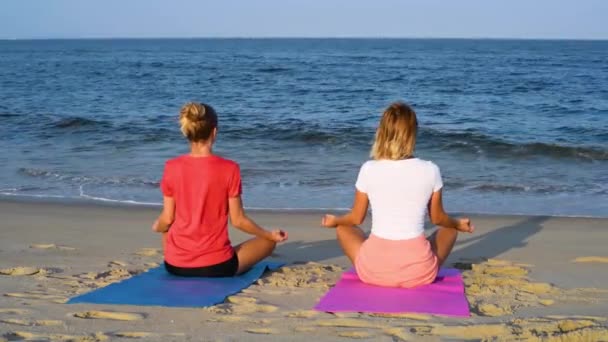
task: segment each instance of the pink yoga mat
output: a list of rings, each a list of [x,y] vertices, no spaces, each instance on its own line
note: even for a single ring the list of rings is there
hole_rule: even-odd
[[[464,293],[464,286],[460,272],[456,269],[441,269],[434,283],[411,289],[382,287],[365,284],[360,281],[354,269],[344,273],[338,283],[320,300],[315,309],[319,311],[332,312],[398,313],[417,313],[461,317],[470,317],[468,302]]]

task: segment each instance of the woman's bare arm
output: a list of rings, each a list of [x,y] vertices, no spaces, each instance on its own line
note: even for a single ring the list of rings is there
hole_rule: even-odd
[[[244,232],[254,236],[277,242],[281,242],[287,240],[288,237],[286,232],[279,230],[268,231],[258,225],[251,219],[247,216],[243,207],[241,196],[229,198],[229,213],[231,224],[236,228]]]
[[[342,216],[338,217],[329,214],[324,216],[322,220],[322,224],[323,226],[332,228],[341,225],[345,225],[352,226],[359,225],[363,223],[367,214],[369,204],[369,200],[367,194],[363,192],[356,190],[355,194],[352,208],[350,212]]]
[[[456,229],[460,231],[467,232],[473,232],[474,228],[471,224],[470,219],[466,218],[462,218],[456,219],[451,218],[444,210],[442,202],[442,189],[432,193],[431,199],[429,200],[428,209],[430,219],[433,224],[443,227],[451,228]]]
[[[173,222],[175,217],[175,201],[173,197],[163,196],[163,208],[159,216],[153,225],[152,229],[156,232],[163,232],[163,233],[168,231],[170,226]]]

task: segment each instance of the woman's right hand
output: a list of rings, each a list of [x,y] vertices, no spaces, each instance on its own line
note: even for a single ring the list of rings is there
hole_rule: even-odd
[[[321,221],[321,225],[324,227],[331,228],[335,228],[337,225],[336,215],[325,214]]]
[[[456,229],[459,231],[469,233],[473,233],[475,229],[475,228],[472,224],[470,219],[465,217],[457,219],[457,225]]]
[[[155,232],[159,232],[159,221],[160,220],[156,219],[153,224],[152,227],[152,231]]]
[[[278,229],[270,232],[269,233],[270,240],[278,243],[279,242],[283,242],[287,240],[288,238],[288,233],[282,230]]]

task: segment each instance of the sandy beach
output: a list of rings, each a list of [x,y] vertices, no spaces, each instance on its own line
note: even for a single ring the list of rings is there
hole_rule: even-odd
[[[68,298],[118,281],[157,266],[162,262],[159,235],[150,232],[150,225],[159,208],[148,207],[1,201],[0,207],[0,340],[69,341],[142,340],[157,341],[308,341],[365,340],[374,341],[431,340],[501,340],[608,341],[608,253],[605,245],[608,237],[608,219],[485,215],[471,215],[477,229],[475,234],[461,236],[447,264],[462,269],[472,316],[469,320],[410,314],[397,315],[333,314],[311,311],[319,298],[330,288],[349,265],[335,241],[333,231],[319,227],[320,212],[254,211],[249,214],[263,226],[284,228],[290,235],[289,241],[278,247],[272,259],[287,262],[287,266],[266,275],[252,286],[217,306],[200,309],[79,304],[73,305],[64,304]],[[232,241],[237,244],[247,236],[231,229]]]

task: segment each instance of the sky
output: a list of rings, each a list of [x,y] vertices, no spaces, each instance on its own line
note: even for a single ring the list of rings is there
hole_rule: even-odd
[[[608,39],[608,0],[366,0],[109,0],[97,1],[75,0],[0,0],[0,39],[55,38],[151,38],[174,37],[395,37],[450,38]]]

